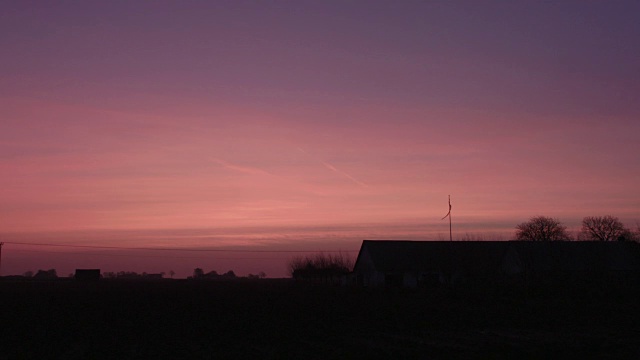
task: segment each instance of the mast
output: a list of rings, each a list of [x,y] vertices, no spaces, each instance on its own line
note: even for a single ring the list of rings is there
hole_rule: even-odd
[[[448,213],[440,220],[443,220],[448,217],[449,217],[450,233],[450,241],[452,241],[452,226],[451,213],[452,205],[451,207],[450,194],[449,197],[449,209]]]
[[[1,268],[2,252],[2,248],[4,244],[4,242],[0,242],[0,276],[2,275]]]
[[[449,196],[449,213],[450,237],[450,241],[452,241],[452,224],[451,209],[450,194]]]

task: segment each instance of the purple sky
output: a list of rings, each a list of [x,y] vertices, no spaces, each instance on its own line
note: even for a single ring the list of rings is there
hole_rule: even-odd
[[[516,224],[536,215],[556,216],[575,232],[583,216],[614,215],[633,229],[640,220],[640,101],[640,1],[281,1],[259,2],[227,1],[2,1],[0,11],[0,241],[133,247],[329,250],[357,250],[362,238],[440,239],[448,236],[448,224],[439,220],[447,211],[447,194],[452,196],[455,237],[511,238]],[[77,267],[98,264],[105,271],[176,271],[184,277],[194,268],[242,273],[263,271],[272,276],[283,276],[288,253],[244,254],[237,259],[227,253],[121,252],[117,256],[95,248],[92,255],[73,248],[5,244],[1,268],[4,274],[55,266],[63,274]]]

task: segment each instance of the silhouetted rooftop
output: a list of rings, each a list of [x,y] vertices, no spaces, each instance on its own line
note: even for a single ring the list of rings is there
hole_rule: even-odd
[[[618,270],[640,270],[640,244],[629,242],[560,241],[543,242],[539,241],[417,241],[394,240],[364,240],[354,268],[356,270],[365,251],[378,271],[387,272],[400,272],[417,270],[426,271],[442,271],[453,268],[470,273],[482,273],[498,271],[507,251],[513,251],[523,267],[533,271],[584,271],[597,269]]]

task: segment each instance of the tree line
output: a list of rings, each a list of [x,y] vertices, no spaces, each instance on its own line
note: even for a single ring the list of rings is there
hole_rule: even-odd
[[[516,226],[516,239],[528,241],[569,241],[573,240],[584,241],[640,241],[640,224],[635,232],[628,228],[616,217],[609,215],[603,216],[592,216],[584,217],[581,224],[581,228],[577,235],[573,236],[567,231],[567,227],[561,223],[558,219],[544,216],[536,216]]]
[[[245,277],[237,276],[232,269],[222,274],[219,274],[214,270],[205,273],[200,267],[193,270],[193,275],[188,277],[188,279],[234,279],[238,278],[259,279],[266,278],[266,273],[262,271],[256,274],[249,274]],[[105,279],[122,279],[127,280],[136,279],[141,280],[164,279],[166,274],[165,272],[155,273],[147,273],[145,272],[139,273],[132,271],[121,271],[117,272],[102,272],[101,277]],[[18,277],[38,279],[55,279],[60,278],[57,273],[56,269],[51,269],[47,270],[39,270],[35,273],[32,271],[27,271],[21,275],[12,277]],[[171,269],[168,274],[172,279],[175,274],[176,273]],[[76,275],[72,273],[67,276],[72,278]]]
[[[187,277],[187,279],[195,279],[199,280],[212,279],[235,279],[239,277],[231,270],[221,274],[214,270],[206,272],[201,268],[195,268],[193,272],[192,276]],[[246,278],[253,279],[261,279],[266,277],[266,275],[262,270],[257,274],[248,274]]]

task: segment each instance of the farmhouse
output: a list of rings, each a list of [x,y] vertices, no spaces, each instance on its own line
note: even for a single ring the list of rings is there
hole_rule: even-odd
[[[359,285],[366,286],[428,287],[443,285],[458,286],[474,282],[479,283],[537,277],[581,276],[586,275],[617,276],[637,275],[640,270],[640,244],[629,242],[609,242],[565,241],[543,242],[509,241],[383,241],[364,240],[354,267],[354,274]]]

